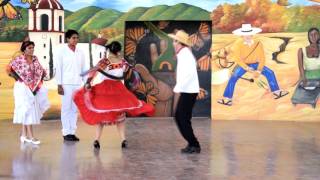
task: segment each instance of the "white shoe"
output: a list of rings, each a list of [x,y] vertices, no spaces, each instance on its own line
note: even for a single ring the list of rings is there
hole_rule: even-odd
[[[30,139],[25,138],[27,139],[25,139],[26,142],[31,143],[35,145],[39,145],[41,143],[40,140],[34,138]]]
[[[26,136],[20,136],[20,142],[22,143],[26,142],[26,138],[27,140]]]

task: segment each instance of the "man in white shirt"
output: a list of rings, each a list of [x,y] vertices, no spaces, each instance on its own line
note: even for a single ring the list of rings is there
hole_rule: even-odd
[[[190,48],[191,44],[189,36],[186,32],[180,30],[174,35],[169,33],[169,37],[173,38],[174,40],[173,44],[174,46],[177,58],[176,80],[176,84],[174,88],[174,92],[180,95],[177,105],[175,115],[175,119],[179,130],[182,135],[188,144],[185,148],[181,149],[181,153],[189,153],[187,154],[196,153],[200,153],[201,149],[198,141],[194,134],[191,122],[192,114],[192,110],[196,101],[197,96],[199,92],[199,83],[196,65],[196,60]]]
[[[68,30],[65,35],[68,43],[62,47],[55,58],[56,75],[56,79],[58,87],[58,94],[62,96],[61,116],[62,128],[62,132],[64,140],[69,141],[79,141],[79,138],[75,136],[75,132],[77,127],[76,123],[77,121],[77,114],[78,110],[73,100],[73,94],[76,90],[80,88],[84,81],[80,74],[85,71],[85,56],[83,52],[78,48],[76,46],[79,40],[79,35],[77,31],[73,30]]]

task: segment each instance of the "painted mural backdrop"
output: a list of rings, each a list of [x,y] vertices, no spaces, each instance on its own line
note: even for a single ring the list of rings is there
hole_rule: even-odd
[[[309,45],[307,31],[312,27],[319,28],[320,7],[318,2],[311,5],[307,5],[308,1],[304,1],[305,5],[301,6],[295,5],[293,1],[288,1],[248,0],[242,3],[234,5],[228,4],[224,4],[217,7],[212,11],[211,15],[214,29],[212,55],[213,68],[212,81],[212,115],[214,119],[235,120],[302,120],[313,121],[320,118],[319,103],[319,79],[316,79],[314,84],[309,87],[305,88],[301,86],[297,53],[299,48],[304,48]],[[266,58],[266,66],[272,69],[279,84],[280,88],[289,92],[287,96],[276,100],[265,77],[261,76],[257,79],[253,78],[250,73],[246,73],[237,82],[235,88],[232,105],[230,106],[221,105],[218,102],[223,96],[227,84],[237,64],[232,60],[232,49],[235,41],[238,40],[238,36],[232,35],[231,32],[240,27],[242,23],[249,23],[253,26],[262,28],[263,32],[255,36],[263,44]]]
[[[245,120],[249,119],[260,120],[305,120],[314,121],[320,119],[319,102],[319,88],[315,85],[301,90],[298,66],[297,53],[299,48],[303,48],[309,45],[307,30],[312,27],[319,28],[320,20],[320,0],[220,0],[214,1],[206,0],[196,1],[188,0],[182,1],[170,0],[138,1],[130,0],[126,1],[114,0],[107,1],[101,0],[80,1],[76,0],[0,0],[0,119],[12,119],[13,103],[12,90],[14,81],[5,74],[4,67],[18,51],[21,41],[28,37],[36,37],[36,50],[41,63],[52,73],[45,84],[50,88],[49,95],[52,106],[45,118],[59,118],[60,99],[56,92],[56,87],[54,79],[54,68],[50,64],[52,59],[55,55],[55,50],[64,40],[63,32],[70,28],[79,30],[81,38],[80,46],[86,53],[88,64],[94,64],[103,52],[103,46],[94,42],[102,42],[100,38],[110,41],[115,40],[121,41],[125,46],[126,53],[131,47],[126,42],[126,32],[130,26],[130,22],[126,25],[126,21],[138,21],[145,31],[146,23],[152,21],[155,26],[161,25],[166,26],[167,22],[182,21],[193,21],[197,23],[212,21],[212,41],[210,53],[202,59],[197,56],[199,69],[206,67],[204,72],[212,72],[211,89],[211,113],[212,119],[230,120]],[[232,30],[239,28],[244,23],[249,23],[253,26],[262,28],[263,32],[256,36],[265,46],[266,65],[274,71],[279,84],[282,89],[289,91],[289,95],[278,100],[274,100],[265,79],[254,79],[247,74],[237,82],[232,106],[222,106],[216,102],[221,98],[227,82],[235,66],[234,61],[230,57],[232,46],[238,37],[231,34]],[[151,63],[141,62],[152,75],[161,80],[156,74],[172,73],[169,68],[174,69],[174,61],[167,63],[154,63],[156,57],[160,58],[162,37],[154,33],[160,39],[160,46],[156,45],[158,56],[154,53]],[[139,53],[123,54],[131,61]],[[199,23],[190,29],[191,35],[194,30],[199,30]],[[153,99],[148,98],[150,102],[154,101],[159,102],[159,98]],[[145,85],[147,89],[151,87],[150,83]],[[32,20],[34,12],[36,18]],[[142,46],[138,43],[133,46]],[[208,55],[211,59],[208,64]],[[169,86],[171,84],[162,80]]]
[[[185,30],[190,36],[192,40],[192,51],[198,63],[198,72],[200,84],[200,92],[196,106],[195,104],[194,116],[209,117],[211,108],[211,77],[210,58],[208,55],[212,44],[211,39],[211,28],[212,26],[210,21],[128,21],[125,25],[125,58],[132,64],[134,64],[136,69],[141,75],[144,82],[134,91],[137,97],[155,105],[156,109],[156,115],[161,116],[172,116],[175,108],[175,97],[173,90],[175,83],[175,71],[177,63],[172,42],[174,42],[168,36],[169,33],[173,33],[177,30]]]

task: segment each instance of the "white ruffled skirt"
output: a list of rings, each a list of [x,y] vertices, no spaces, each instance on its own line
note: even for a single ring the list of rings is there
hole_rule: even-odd
[[[14,100],[15,104],[14,113],[13,123],[18,124],[29,125],[40,124],[40,120],[42,117],[44,113],[50,106],[48,98],[48,90],[44,87],[42,86],[38,91],[36,95],[33,95],[33,94],[29,88],[22,82],[17,81],[14,85]]]

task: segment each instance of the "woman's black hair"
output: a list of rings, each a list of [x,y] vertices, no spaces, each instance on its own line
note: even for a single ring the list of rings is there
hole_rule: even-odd
[[[23,41],[21,46],[20,49],[21,52],[24,52],[28,46],[32,45],[35,46],[35,43],[32,41]]]
[[[69,39],[73,36],[71,35],[77,34],[75,35],[79,35],[79,33],[75,30],[70,29],[66,31],[68,32],[65,33],[66,38]]]
[[[315,31],[320,35],[319,29],[315,27],[313,27],[309,29],[308,32],[308,39],[310,44],[311,44],[310,35],[311,32],[314,31]],[[317,42],[317,44],[320,44],[320,36]]]
[[[109,49],[111,53],[116,54],[121,51],[121,47],[122,47],[120,43],[121,42],[116,41],[112,41],[111,43],[105,46],[107,50],[108,49]]]

